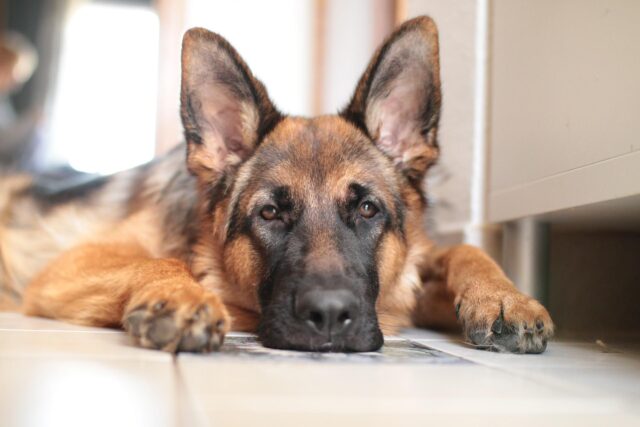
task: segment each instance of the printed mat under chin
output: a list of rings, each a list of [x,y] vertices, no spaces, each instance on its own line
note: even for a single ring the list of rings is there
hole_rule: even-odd
[[[257,360],[305,361],[328,362],[367,363],[409,363],[432,364],[471,364],[472,362],[429,347],[424,344],[412,340],[401,338],[386,338],[384,346],[380,350],[373,352],[351,353],[322,353],[271,349],[263,346],[254,335],[239,333],[230,333],[225,338],[224,344],[219,352],[213,353],[211,357],[224,358],[228,357]]]

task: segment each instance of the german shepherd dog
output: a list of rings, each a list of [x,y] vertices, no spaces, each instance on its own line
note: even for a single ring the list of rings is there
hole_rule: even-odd
[[[3,305],[18,307],[23,313],[92,326],[124,328],[140,346],[168,351],[204,352],[219,349],[227,330],[254,331],[266,347],[314,351],[372,351],[381,348],[384,336],[408,325],[443,328],[458,321],[467,339],[482,348],[522,353],[544,352],[554,326],[544,306],[519,292],[501,270],[482,250],[464,245],[446,249],[436,248],[425,235],[426,200],[423,183],[426,172],[439,156],[437,133],[441,102],[438,32],[432,19],[420,16],[401,25],[374,55],[346,108],[336,115],[307,118],[283,116],[271,102],[264,87],[225,38],[198,27],[185,33],[182,48],[181,114],[186,143],[145,166],[56,192],[46,192],[25,178],[4,179],[0,196],[0,281]]]

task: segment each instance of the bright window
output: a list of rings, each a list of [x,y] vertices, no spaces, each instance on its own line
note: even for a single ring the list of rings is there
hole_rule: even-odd
[[[65,29],[51,123],[52,157],[58,161],[68,162],[74,169],[86,172],[106,174],[129,168],[153,159],[155,147],[157,80],[159,24],[157,14],[150,8],[133,6],[88,3],[77,8],[71,15]]]

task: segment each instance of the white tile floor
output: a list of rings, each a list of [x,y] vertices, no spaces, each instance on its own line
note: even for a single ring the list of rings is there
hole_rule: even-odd
[[[26,318],[16,314],[0,313],[0,426],[254,426],[339,426],[468,425],[615,425],[640,425],[640,345],[610,345],[611,353],[592,343],[552,342],[544,355],[516,355],[489,353],[467,347],[456,337],[425,331],[406,331],[404,337],[457,357],[453,363],[381,363],[327,362],[206,355],[181,355],[175,358],[167,354],[133,347],[125,335],[116,331],[80,327],[43,319]]]

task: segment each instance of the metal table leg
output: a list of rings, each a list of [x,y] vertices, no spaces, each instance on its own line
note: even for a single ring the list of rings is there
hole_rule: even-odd
[[[549,230],[549,225],[529,217],[510,222],[505,225],[503,232],[503,266],[507,275],[523,293],[530,295],[543,303],[546,302],[548,282]]]

